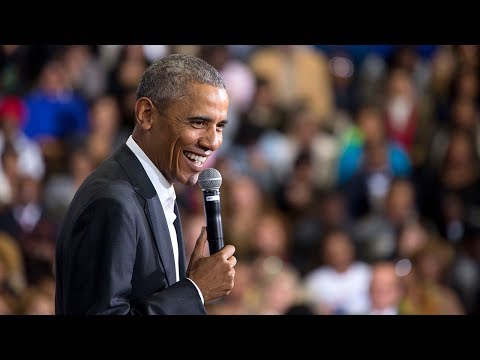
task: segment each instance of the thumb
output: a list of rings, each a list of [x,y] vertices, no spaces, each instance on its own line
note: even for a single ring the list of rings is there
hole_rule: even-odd
[[[201,232],[198,238],[197,239],[194,249],[191,256],[191,260],[195,261],[198,259],[203,257],[203,253],[207,239],[207,235],[206,228],[204,225],[201,230]]]

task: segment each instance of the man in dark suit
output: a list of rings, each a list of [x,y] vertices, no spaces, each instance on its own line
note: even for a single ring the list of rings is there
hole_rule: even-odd
[[[206,160],[222,143],[222,131],[227,122],[228,97],[222,79],[214,68],[198,58],[176,54],[167,56],[153,63],[144,73],[138,87],[135,108],[136,123],[132,134],[113,156],[103,162],[85,181],[77,192],[65,216],[56,246],[56,314],[205,314],[204,302],[229,294],[233,287],[236,261],[233,245],[227,245],[217,253],[204,258],[203,253],[207,238],[205,228],[201,231],[187,268],[179,214],[175,200],[174,181],[190,186],[195,184]]]

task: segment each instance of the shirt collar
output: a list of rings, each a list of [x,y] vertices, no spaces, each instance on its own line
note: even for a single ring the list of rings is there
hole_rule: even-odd
[[[139,160],[147,173],[148,176],[155,186],[155,182],[161,186],[157,191],[159,196],[162,203],[167,199],[171,199],[175,202],[176,196],[174,186],[168,182],[164,176],[160,171],[153,163],[140,147],[135,141],[131,134],[125,144],[129,147]]]

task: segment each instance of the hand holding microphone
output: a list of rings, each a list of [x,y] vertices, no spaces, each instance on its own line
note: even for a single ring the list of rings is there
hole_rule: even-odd
[[[206,302],[222,296],[229,294],[234,285],[235,267],[237,261],[234,255],[235,249],[233,245],[228,245],[224,246],[220,202],[220,194],[219,190],[222,180],[220,173],[216,169],[210,168],[202,171],[199,176],[199,185],[203,191],[204,199],[204,205],[207,227],[203,227],[191,256],[187,272],[187,277],[194,281],[201,291],[205,301]],[[210,256],[206,257],[203,256],[203,249],[208,238]]]

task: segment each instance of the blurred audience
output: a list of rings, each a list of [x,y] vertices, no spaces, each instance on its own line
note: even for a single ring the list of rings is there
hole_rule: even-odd
[[[347,143],[341,153],[338,163],[338,182],[345,192],[350,216],[356,219],[362,218],[368,214],[377,214],[383,211],[385,199],[394,178],[401,177],[408,177],[411,173],[411,162],[406,152],[398,145],[387,137],[383,120],[379,108],[367,106],[359,109],[356,117],[360,132],[360,141]]]
[[[184,52],[201,57],[219,70],[227,85],[230,101],[229,124],[224,133],[224,147],[209,158],[204,167],[215,167],[222,173],[222,213],[225,243],[234,244],[238,261],[236,284],[229,296],[207,305],[209,314],[480,314],[480,148],[479,99],[480,49],[478,45],[264,45],[0,45],[0,314],[54,314],[54,252],[57,227],[78,187],[94,168],[124,142],[133,129],[136,83],[148,64],[169,53]],[[198,188],[176,185],[177,205],[184,218],[183,231],[188,259],[201,226],[205,225],[202,194]]]
[[[330,114],[333,109],[333,92],[327,58],[318,48],[304,45],[273,45],[255,49],[250,56],[249,64],[256,75],[267,79],[271,84],[276,99],[285,106],[289,107],[300,104],[304,104],[311,108],[317,119],[321,121]]]
[[[353,237],[359,250],[359,258],[368,262],[378,260],[391,258],[394,254],[397,244],[398,235],[402,227],[412,221],[417,219],[417,209],[415,199],[415,190],[412,183],[405,179],[394,179],[388,189],[383,204],[379,207],[377,211],[371,211],[366,215],[358,220],[354,226],[353,233]]]

